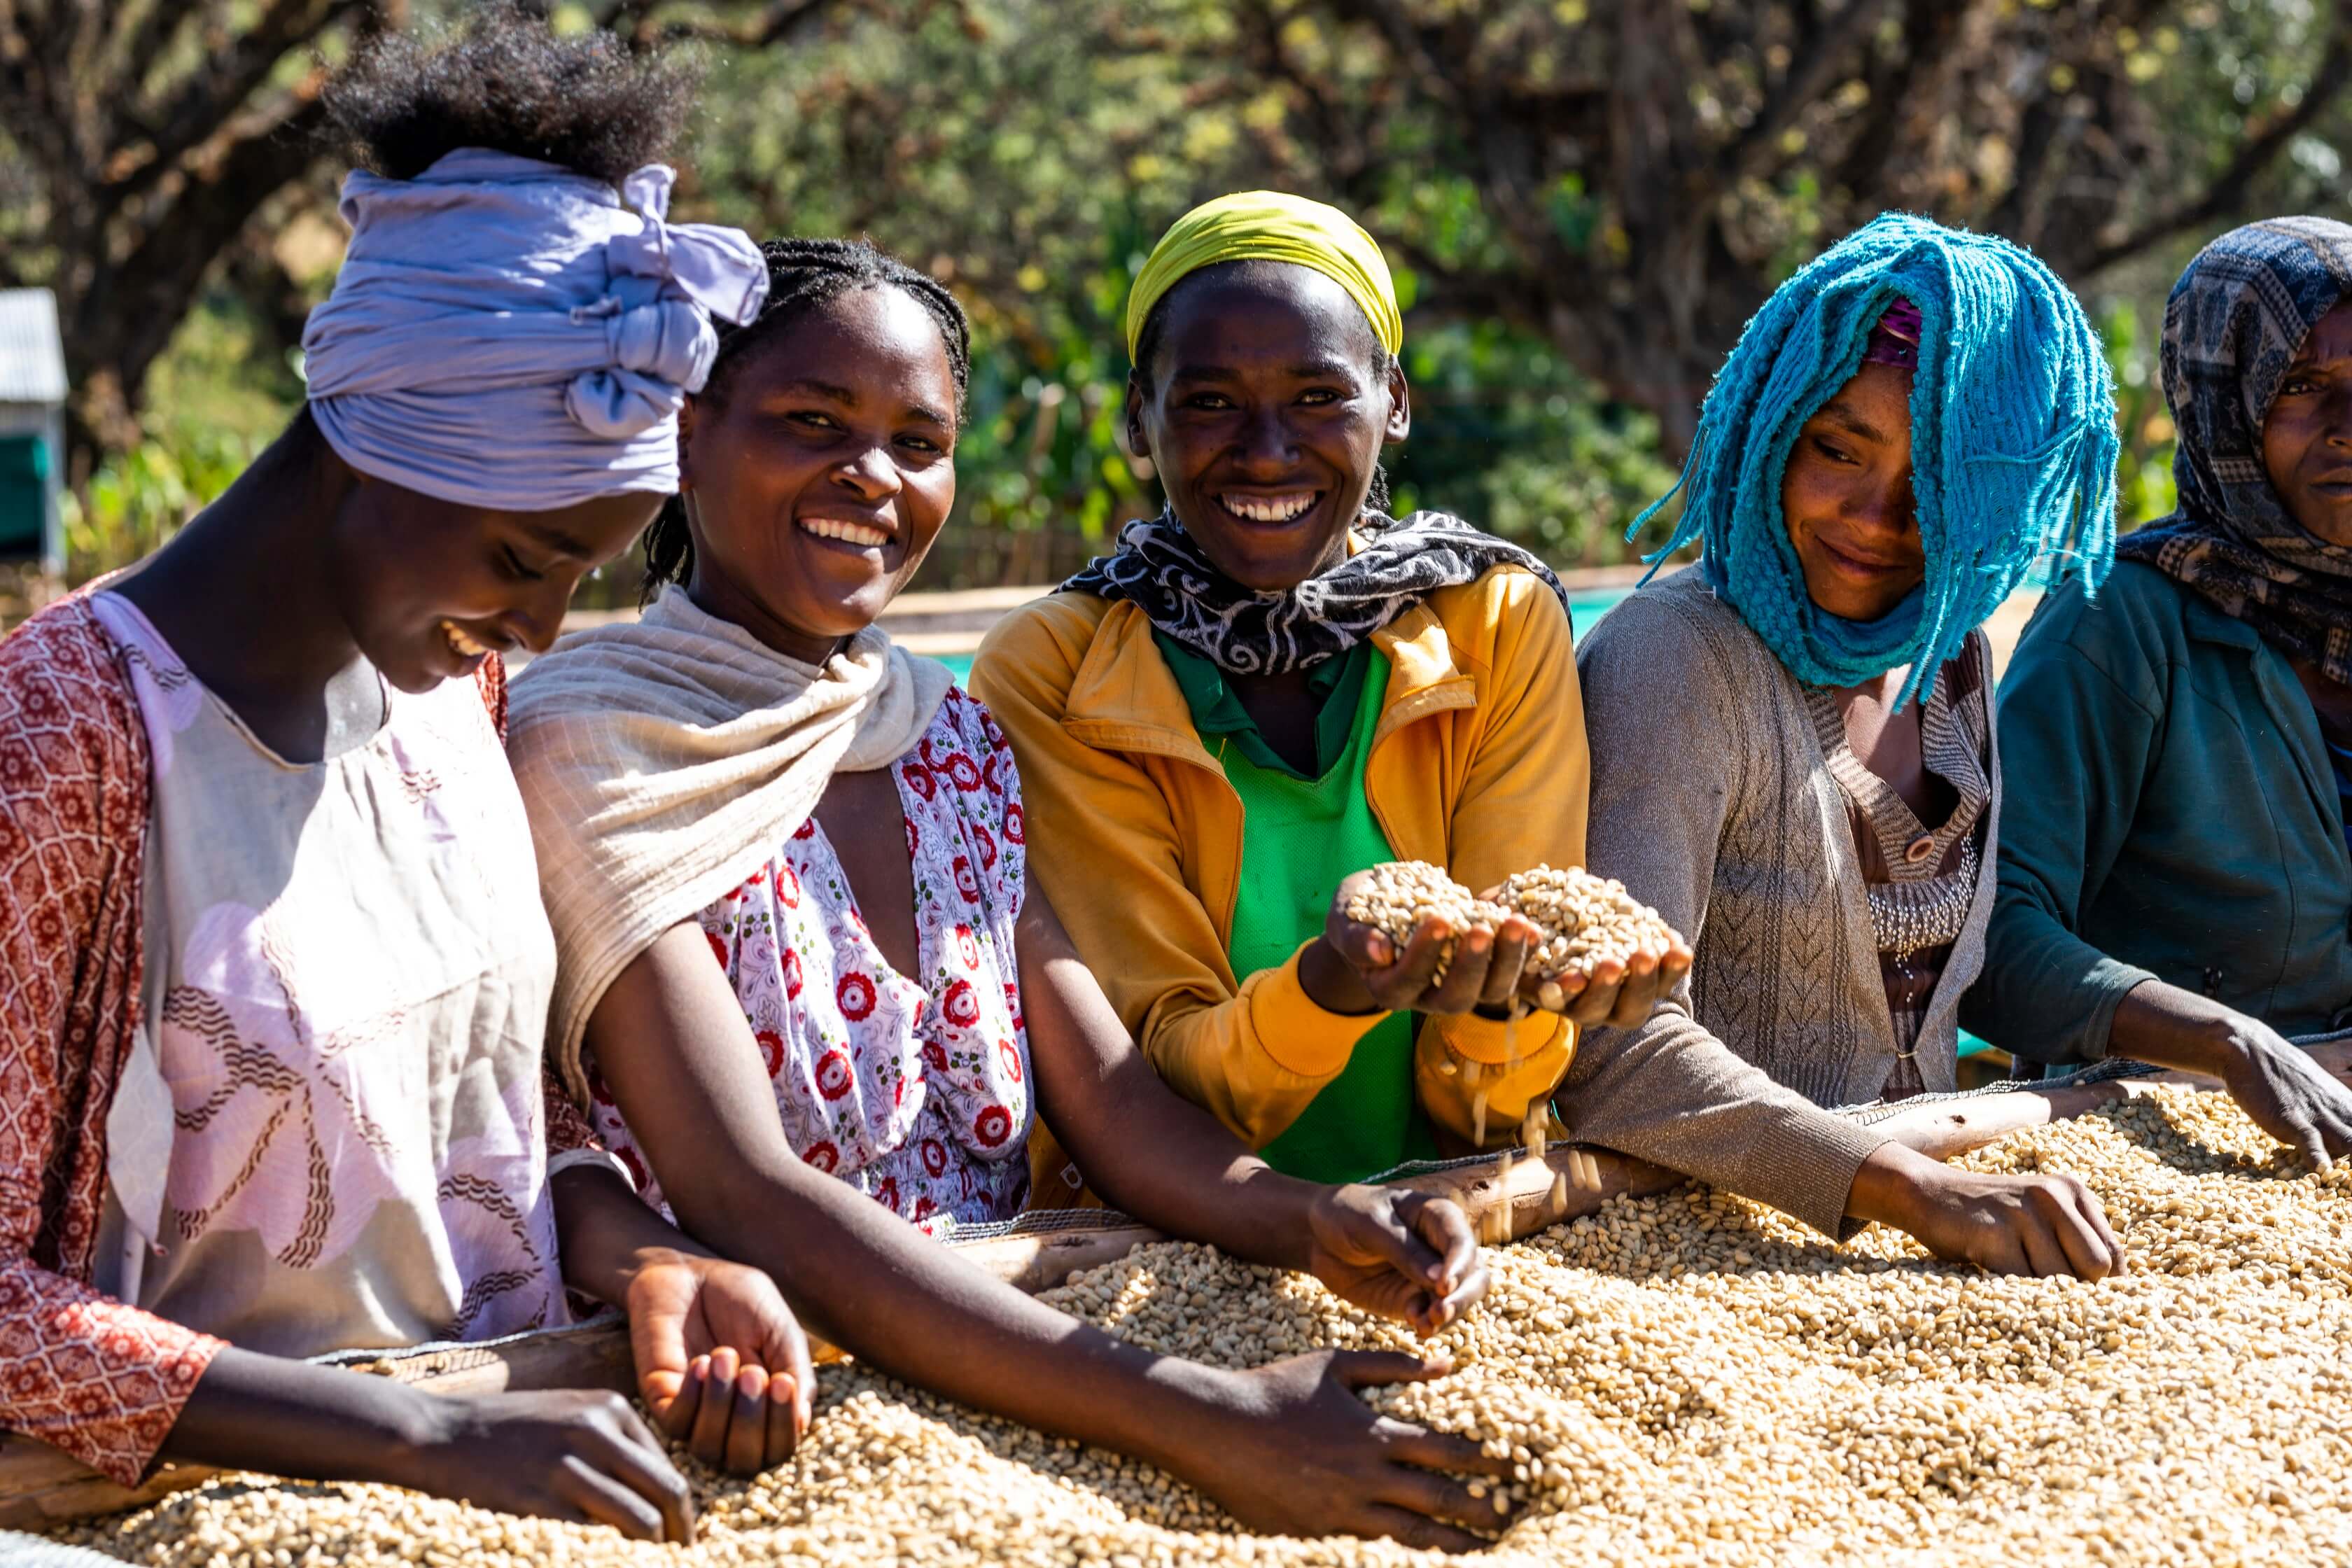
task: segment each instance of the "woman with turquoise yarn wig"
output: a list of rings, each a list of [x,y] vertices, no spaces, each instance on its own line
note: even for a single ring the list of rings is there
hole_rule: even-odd
[[[1895,1223],[1939,1252],[2012,1271],[2104,1276],[2121,1258],[2095,1198],[2071,1179],[1963,1175],[1818,1109],[1954,1089],[1959,998],[1983,969],[2000,786],[1988,703],[1992,670],[1979,624],[2036,571],[2102,577],[2113,555],[2115,435],[2111,384],[2096,334],[2070,292],[2032,255],[1998,239],[1890,214],[1843,240],[1782,286],[1747,327],[1706,402],[1673,548],[1702,542],[1701,563],[1647,584],[1599,625],[1579,653],[1592,754],[1591,868],[1642,889],[1697,952],[1688,981],[1642,1026],[1595,1031],[1562,1088],[1578,1135],[1751,1193],[1762,1170],[1793,1191],[1787,1206],[1829,1230],[1868,1219]],[[1681,674],[1678,700],[1658,701],[1658,671]]]

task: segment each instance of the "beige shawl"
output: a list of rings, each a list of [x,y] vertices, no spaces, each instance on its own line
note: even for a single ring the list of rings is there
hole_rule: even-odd
[[[551,1051],[570,1093],[586,1102],[581,1044],[590,1013],[614,978],[669,928],[688,919],[759,868],[811,814],[834,773],[884,768],[918,743],[953,681],[945,665],[908,655],[870,626],[820,668],[782,656],[738,626],[706,614],[672,585],[636,621],[569,636],[517,678],[511,691],[509,751],[530,820],[543,900],[556,936],[559,966],[550,1026]]]

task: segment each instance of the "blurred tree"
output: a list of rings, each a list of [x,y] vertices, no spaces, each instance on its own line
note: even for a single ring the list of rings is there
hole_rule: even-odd
[[[1158,500],[1148,467],[1120,449],[1121,308],[1132,272],[1163,225],[1200,197],[1260,182],[1326,196],[1360,215],[1388,246],[1409,310],[1417,432],[1393,467],[1399,500],[1454,506],[1567,561],[1615,559],[1614,522],[1669,481],[1713,370],[1763,294],[1824,244],[1884,207],[1900,206],[2024,239],[2085,291],[2117,358],[2133,516],[2163,504],[2168,433],[2153,374],[2157,303],[2189,247],[2229,223],[2267,211],[2347,212],[2341,148],[2352,133],[2352,0],[541,0],[559,27],[614,26],[642,47],[686,39],[712,56],[677,210],[772,233],[864,233],[951,283],[972,310],[979,343],[958,520],[929,582],[1044,578]],[[313,116],[318,58],[403,11],[427,21],[467,0],[0,1],[0,279],[58,286],[91,438],[112,447],[135,436],[142,375],[168,341],[191,421],[150,420],[176,458],[192,498],[215,472],[197,429],[233,382],[291,405],[283,353],[339,250],[330,175],[295,134]],[[267,426],[257,405],[233,434]]]
[[[147,374],[192,308],[215,264],[275,195],[302,176],[315,162],[322,50],[404,18],[404,0],[0,0],[0,130],[7,141],[0,172],[0,284],[46,284],[58,294],[73,393],[70,407],[75,484],[82,484],[98,452],[133,446]],[[266,249],[247,253],[247,281],[263,293],[278,289]]]
[[[1327,195],[1364,215],[1416,275],[1424,312],[1509,321],[1546,337],[1611,395],[1653,411],[1678,452],[1715,366],[1762,296],[1822,242],[1893,206],[2001,232],[2032,247],[2078,285],[2163,245],[2263,210],[2343,205],[2335,137],[2351,124],[2352,0],[1134,0],[1125,3],[875,0],[844,13],[824,49],[796,31],[781,62],[743,71],[765,89],[713,107],[735,132],[714,139],[703,171],[714,188],[733,184],[769,222],[803,222],[814,212],[948,261],[1017,320],[1036,315],[1024,278],[1090,284],[1053,265],[1054,235],[1087,234],[1103,220],[1146,237],[1189,200],[1246,178]],[[623,5],[637,26],[751,39],[809,5]]]
[[[1700,397],[1741,325],[1769,289],[1829,240],[1890,205],[2006,233],[2034,247],[2143,345],[2181,251],[2229,222],[2268,210],[2345,210],[2337,142],[2352,125],[2352,0],[859,0],[813,17],[808,5],[606,2],[577,8],[652,37],[756,39],[790,19],[779,47],[735,49],[713,72],[694,153],[697,199],[762,232],[865,232],[956,285],[1003,371],[1002,387],[976,386],[963,515],[984,532],[1077,520],[1099,526],[1157,504],[1145,470],[1118,453],[1119,312],[1128,280],[1160,226],[1197,198],[1256,182],[1327,196],[1361,216],[1391,248],[1418,342],[1440,342],[1448,368],[1434,384],[1415,365],[1418,432],[1396,467],[1400,496],[1473,509],[1564,559],[1612,559],[1598,496],[1625,510],[1685,447]],[[2133,350],[2134,497],[2153,505],[2166,443],[2147,353]],[[1055,389],[1061,432],[1103,426],[1099,440],[1035,440],[1042,415],[1019,390]]]
[[[2332,138],[2347,125],[2344,90],[2352,79],[2352,0],[1239,0],[1223,25],[1196,22],[1182,47],[1227,80],[1274,87],[1284,111],[1255,137],[1267,175],[1336,193],[1371,219],[1417,271],[1429,306],[1515,321],[1544,333],[1602,387],[1658,415],[1673,451],[1685,447],[1700,396],[1743,322],[1776,282],[1824,243],[1889,207],[1996,231],[2030,246],[2079,287],[2153,249],[2264,211],[2344,204]]]

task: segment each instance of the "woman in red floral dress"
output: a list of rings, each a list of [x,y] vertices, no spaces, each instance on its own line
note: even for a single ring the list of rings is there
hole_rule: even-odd
[[[1257,1261],[1311,1271],[1339,1294],[1431,1334],[1483,1294],[1486,1272],[1461,1210],[1419,1194],[1286,1178],[1162,1082],[1121,1026],[1024,866],[1029,834],[1016,760],[990,715],[936,664],[897,649],[873,622],[917,569],[950,510],[969,340],[961,312],[940,285],[859,244],[772,241],[770,304],[754,323],[724,335],[710,382],[681,416],[681,500],[648,537],[655,595],[640,622],[570,637],[518,679],[509,751],[524,792],[560,960],[550,1051],[608,1142],[689,1233],[773,1278],[797,1311],[864,1362],[977,1407],[1154,1461],[1198,1485],[1245,1522],[1290,1534],[1358,1532],[1461,1550],[1477,1544],[1462,1522],[1496,1523],[1492,1504],[1444,1472],[1498,1474],[1474,1444],[1378,1416],[1353,1390],[1444,1372],[1407,1355],[1326,1352],[1236,1373],[1152,1355],[1012,1290],[922,1235],[1013,1216],[1028,1196],[1027,1135],[1041,1118],[1099,1193],[1151,1225]],[[722,1426],[731,1364],[723,1352],[696,1368]]]

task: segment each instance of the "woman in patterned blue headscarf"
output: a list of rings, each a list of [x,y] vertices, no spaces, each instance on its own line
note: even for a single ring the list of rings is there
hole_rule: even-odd
[[[1998,732],[2011,785],[1999,825],[2003,851],[1987,979],[1969,998],[1969,1025],[2026,1058],[2058,1062],[2126,1058],[2218,1075],[2263,1130],[2323,1166],[2352,1151],[2352,1094],[2291,1044],[2352,1026],[2352,858],[2346,837],[2352,795],[2352,226],[2287,216],[2228,232],[2194,258],[2173,289],[2166,313],[2160,369],[2179,440],[2174,463],[2179,510],[2122,541],[2116,567],[2095,603],[2071,586],[2052,595],[2025,634],[2002,687]]]

